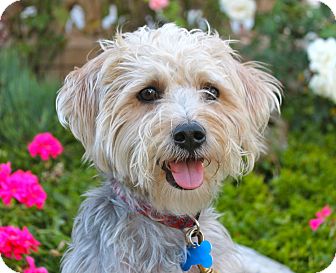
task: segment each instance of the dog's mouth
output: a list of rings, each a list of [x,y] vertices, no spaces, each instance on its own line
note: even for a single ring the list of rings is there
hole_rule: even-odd
[[[203,183],[204,174],[204,170],[203,159],[197,160],[191,158],[184,161],[173,161],[165,162],[162,167],[166,174],[166,179],[169,184],[176,188],[183,190],[193,190],[199,188]]]

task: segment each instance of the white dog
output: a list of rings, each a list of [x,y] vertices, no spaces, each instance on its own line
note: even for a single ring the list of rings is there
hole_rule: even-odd
[[[212,244],[213,271],[195,265],[187,272],[209,272],[232,273],[243,272],[232,241],[223,226],[216,220],[217,216],[210,206],[217,194],[224,179],[229,176],[238,177],[250,171],[263,148],[263,132],[273,110],[279,110],[280,99],[280,84],[275,78],[264,72],[254,63],[240,63],[238,55],[229,47],[229,41],[221,40],[217,33],[206,33],[199,30],[188,31],[173,24],[167,24],[157,30],[143,27],[132,33],[118,33],[114,41],[101,41],[103,52],[83,66],[68,75],[57,99],[57,111],[62,124],[69,127],[85,148],[85,158],[91,161],[104,177],[105,182],[101,187],[89,192],[75,221],[70,247],[63,260],[63,273],[112,273],[141,272],[146,273],[181,272],[192,246],[189,238],[195,236],[199,244],[203,240],[201,234]]]

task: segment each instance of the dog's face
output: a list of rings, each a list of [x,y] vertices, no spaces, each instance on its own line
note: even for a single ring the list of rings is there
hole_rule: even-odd
[[[149,200],[157,210],[167,210],[178,214],[195,213],[208,204],[215,195],[221,182],[226,176],[238,176],[251,169],[262,148],[262,133],[273,110],[279,108],[280,91],[278,82],[271,76],[259,70],[251,63],[241,64],[228,42],[220,39],[218,35],[195,31],[189,32],[172,24],[168,24],[154,31],[144,27],[135,32],[117,35],[116,40],[102,43],[103,53],[91,60],[81,68],[70,73],[58,95],[57,110],[61,122],[69,126],[76,138],[80,139],[86,150],[86,158],[93,161],[97,168],[106,174],[110,174]]]

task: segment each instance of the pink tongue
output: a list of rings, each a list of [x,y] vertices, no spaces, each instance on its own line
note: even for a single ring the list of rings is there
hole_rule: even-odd
[[[176,182],[181,188],[190,190],[191,189],[195,189],[201,186],[203,182],[203,173],[204,169],[203,164],[201,161],[189,161],[185,162],[171,162],[169,163],[172,173],[173,176]]]

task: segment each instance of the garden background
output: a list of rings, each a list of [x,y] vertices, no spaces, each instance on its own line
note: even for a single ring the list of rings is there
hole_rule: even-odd
[[[216,204],[219,211],[223,213],[221,220],[230,232],[234,241],[250,247],[289,266],[294,272],[303,273],[320,271],[329,265],[336,251],[336,170],[335,166],[336,146],[336,25],[334,16],[328,8],[317,1],[271,0],[219,0],[204,1],[200,0],[121,1],[100,0],[23,0],[10,6],[2,16],[0,27],[0,163],[11,162],[12,174],[6,173],[4,164],[0,169],[0,252],[5,258],[5,262],[14,269],[21,272],[28,267],[24,255],[15,258],[6,227],[28,228],[29,232],[40,244],[36,242],[19,251],[34,257],[37,267],[43,266],[51,273],[59,272],[60,260],[70,239],[72,225],[84,192],[100,183],[94,169],[81,162],[83,149],[70,133],[59,125],[55,111],[55,98],[64,76],[76,66],[80,66],[99,52],[98,38],[112,38],[117,26],[122,26],[123,31],[131,31],[145,24],[153,26],[172,21],[183,27],[207,29],[204,19],[226,39],[240,40],[231,45],[241,53],[244,61],[253,60],[264,62],[285,87],[281,118],[274,117],[267,132],[268,144],[268,153],[259,160],[254,171],[238,181],[227,181]],[[64,147],[46,161],[27,148],[37,134],[49,131]],[[16,198],[13,189],[6,202],[4,191],[7,184],[19,177],[19,183],[28,183],[18,170],[23,170],[28,179],[33,179],[39,190],[40,201]],[[315,213],[324,207],[325,216]]]

